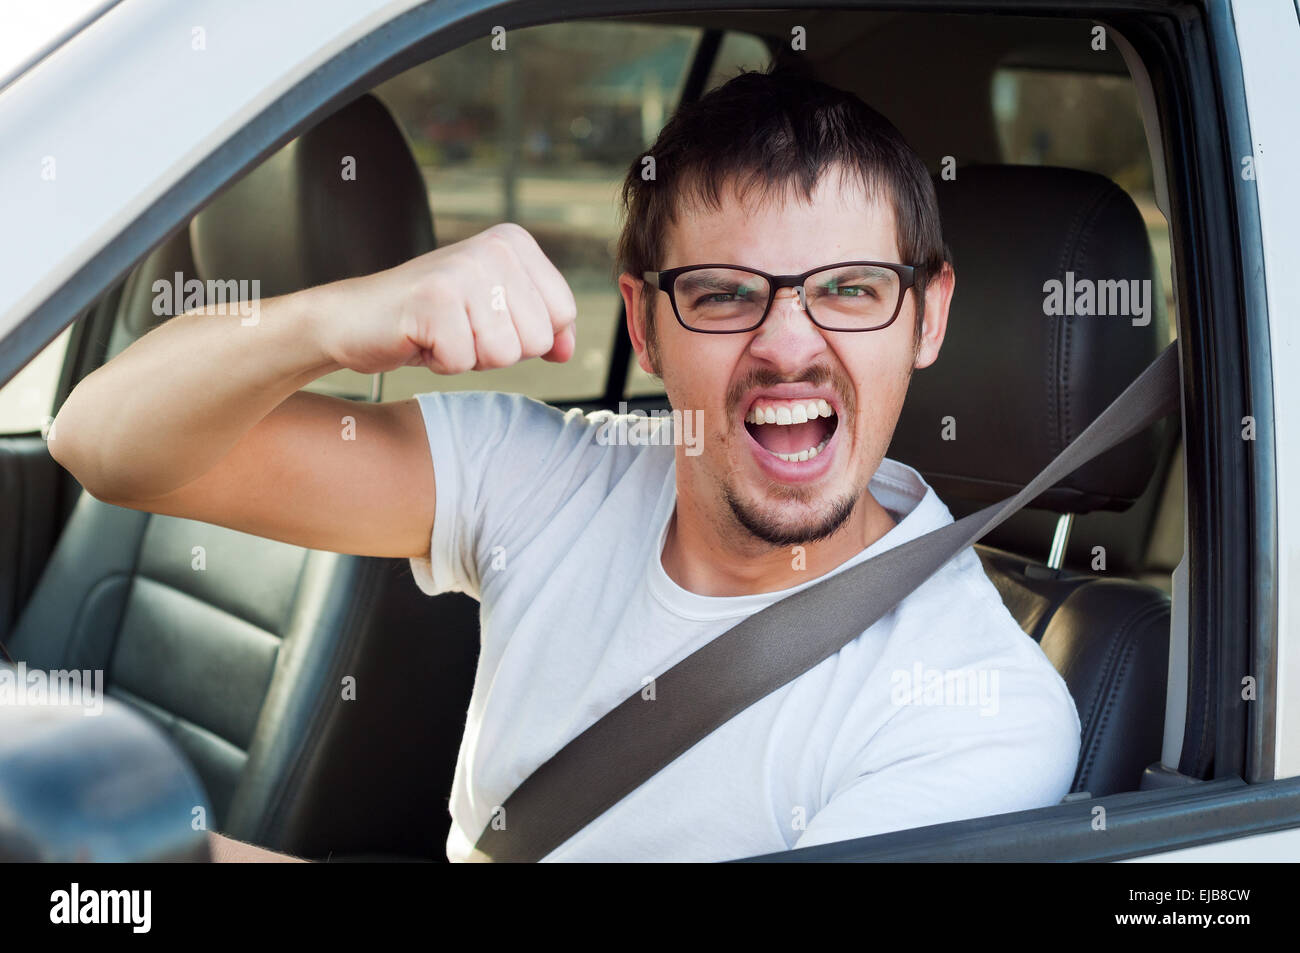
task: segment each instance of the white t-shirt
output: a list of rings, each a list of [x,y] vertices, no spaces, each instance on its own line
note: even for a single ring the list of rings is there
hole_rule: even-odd
[[[1064,680],[1004,607],[973,549],[968,548],[842,650],[737,715],[547,856],[546,860],[646,860],[713,861],[739,858],[925,825],[1057,804],[1070,788],[1080,745],[1080,722]],[[419,394],[435,471],[436,511],[429,557],[410,560],[416,582],[428,594],[462,590],[481,601],[481,651],[452,789],[448,858],[465,861],[494,811],[539,764],[653,678],[752,613],[816,580],[782,591],[734,597],[705,597],[680,588],[663,570],[660,554],[676,498],[674,446],[610,446],[595,438],[610,413],[564,412],[520,395],[472,392]],[[893,529],[835,572],[952,521],[950,512],[915,470],[886,458],[870,483],[871,494],[900,521]]]

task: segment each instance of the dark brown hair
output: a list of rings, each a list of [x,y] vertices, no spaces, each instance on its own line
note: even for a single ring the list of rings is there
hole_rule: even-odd
[[[950,258],[943,241],[933,182],[924,164],[890,122],[855,95],[787,69],[743,72],[698,100],[680,105],[652,145],[631,164],[621,189],[624,223],[617,247],[617,271],[636,275],[669,267],[663,256],[667,232],[681,208],[705,206],[716,211],[720,206],[721,185],[734,180],[743,201],[756,186],[762,198],[795,185],[807,200],[827,167],[837,163],[860,182],[868,195],[887,195],[895,212],[900,263],[918,266],[915,283],[916,338],[919,343],[926,285]],[[647,285],[643,301],[652,348],[655,290]],[[646,157],[653,157],[654,178],[643,178]]]

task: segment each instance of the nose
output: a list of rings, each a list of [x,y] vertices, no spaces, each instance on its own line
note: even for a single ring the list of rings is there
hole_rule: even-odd
[[[807,367],[829,349],[822,330],[813,323],[804,307],[803,288],[780,288],[766,318],[751,341],[749,350],[754,357],[772,365],[779,371],[793,373]]]

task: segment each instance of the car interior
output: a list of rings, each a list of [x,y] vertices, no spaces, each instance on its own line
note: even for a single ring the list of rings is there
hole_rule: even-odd
[[[1016,493],[1171,343],[1175,322],[1168,225],[1156,203],[1156,175],[1134,83],[1115,43],[1097,49],[1092,20],[835,10],[671,14],[546,24],[517,31],[510,43],[531,56],[496,57],[481,38],[377,84],[239,178],[163,242],[0,393],[0,474],[11,514],[0,580],[0,638],[13,658],[46,668],[105,669],[109,694],[154,718],[194,766],[210,798],[209,826],[237,839],[318,860],[445,860],[448,797],[478,655],[478,605],[463,593],[426,597],[415,587],[407,561],[313,551],[210,524],[117,507],[93,498],[49,458],[39,428],[79,379],[168,317],[155,312],[157,281],[257,276],[264,298],[383,269],[507,219],[524,225],[571,282],[579,304],[579,353],[563,368],[539,363],[442,379],[415,367],[373,377],[343,370],[310,388],[360,401],[395,400],[438,388],[516,390],[565,408],[667,407],[661,385],[634,365],[612,267],[616,184],[680,101],[698,97],[744,68],[793,67],[854,92],[893,121],[931,167],[958,282],[940,360],[914,377],[888,456],[917,468],[957,518]],[[1167,420],[1086,465],[987,536],[976,549],[1010,612],[1056,666],[1073,694],[1084,733],[1073,791],[1098,795],[1138,790],[1145,768],[1162,760],[1173,573],[1184,554],[1183,470],[1178,425]],[[1098,280],[1118,276],[1152,282],[1150,321],[1044,317],[1042,277],[1065,272]],[[356,181],[340,181],[339,155],[355,158]]]

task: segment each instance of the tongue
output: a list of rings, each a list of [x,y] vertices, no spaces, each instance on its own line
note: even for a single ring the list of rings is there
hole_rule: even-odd
[[[826,418],[818,418],[802,424],[782,425],[772,424],[748,425],[757,442],[766,449],[775,453],[798,453],[816,446],[829,434],[831,421]]]

